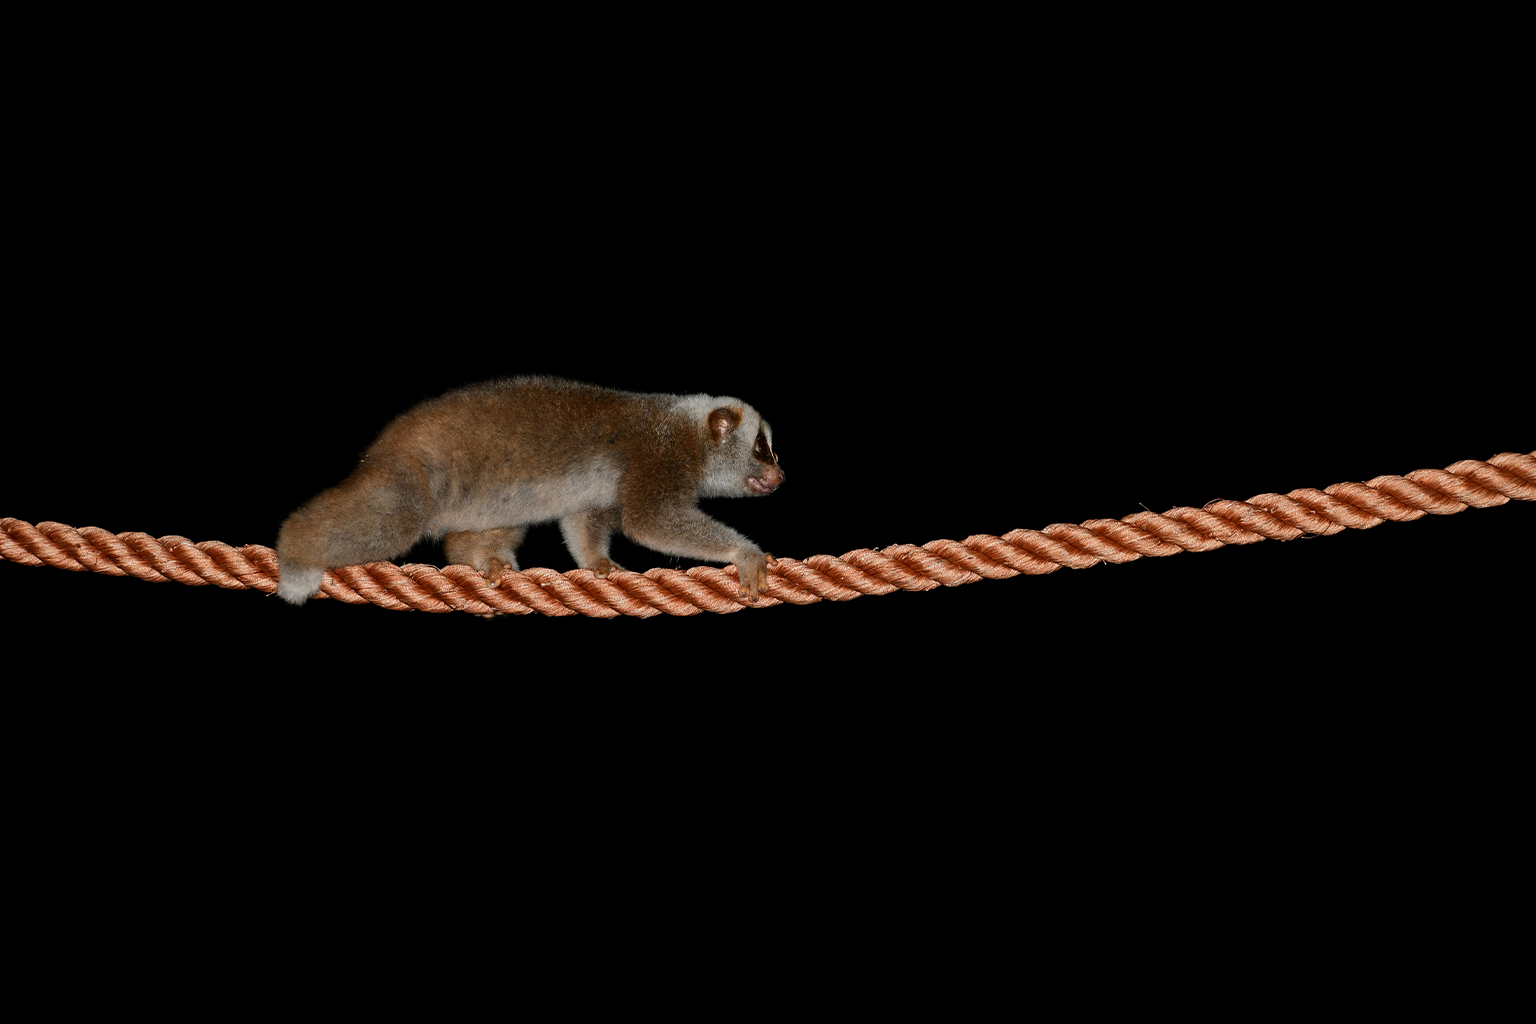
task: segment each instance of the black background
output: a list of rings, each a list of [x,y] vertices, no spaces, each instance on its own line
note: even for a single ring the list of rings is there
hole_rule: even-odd
[[[1262,85],[1227,101],[1172,80],[1157,98],[1079,90],[1071,103],[1009,103],[984,74],[945,91],[922,79],[850,107],[833,93],[746,93],[726,120],[680,83],[658,83],[659,110],[619,95],[573,96],[561,111],[517,103],[495,124],[487,107],[384,88],[334,109],[321,94],[276,96],[235,86],[212,100],[154,81],[129,98],[86,92],[36,155],[24,209],[18,327],[7,344],[7,516],[265,545],[293,507],[343,476],[379,427],[410,404],[463,383],[505,374],[551,373],[633,390],[738,395],[772,420],[789,483],[769,500],[718,503],[714,512],[778,554],[797,557],[1101,518],[1433,467],[1533,446],[1522,400],[1527,362],[1505,317],[1515,285],[1482,233],[1499,209],[1500,138],[1448,117],[1430,164],[1421,104],[1373,113],[1363,134],[1349,110]],[[264,596],[5,567],[4,590],[20,621],[131,633],[141,617],[188,638],[256,637],[277,678],[462,652],[575,653],[600,673],[652,651],[701,652],[710,679],[782,673],[833,650],[852,679],[929,663],[910,649],[944,648],[950,671],[1012,677],[1031,666],[1066,667],[1050,646],[1072,637],[1160,675],[1168,649],[1223,669],[1263,648],[1287,658],[1381,648],[1434,635],[1436,602],[1497,594],[1519,552],[1484,536],[1518,528],[1530,509],[1502,508],[1340,537],[836,604],[664,622],[484,622],[314,603],[298,612]],[[522,563],[569,567],[556,530],[534,531]],[[623,560],[634,567],[671,563],[642,553]]]
[[[806,557],[1283,492],[1532,449],[1526,283],[1498,252],[1515,219],[1512,141],[1481,97],[1499,92],[1495,66],[1448,94],[1441,71],[1407,62],[1384,69],[1318,51],[1307,61],[1082,47],[1051,61],[1059,41],[1035,36],[1029,56],[861,46],[859,61],[796,48],[745,73],[706,53],[597,76],[572,53],[558,75],[512,59],[421,62],[362,46],[346,66],[288,51],[278,63],[191,54],[106,77],[57,72],[26,109],[12,209],[0,516],[267,545],[288,512],[342,476],[382,424],[417,400],[490,376],[547,372],[633,390],[735,394],[770,418],[788,482],[770,499],[715,502],[709,510],[780,556]],[[592,869],[587,886],[633,900],[607,852],[687,850],[696,882],[777,864],[756,890],[770,901],[808,878],[836,877],[879,918],[878,880],[926,850],[964,901],[1012,906],[1014,869],[1034,857],[1033,884],[1081,901],[1157,906],[1175,889],[1204,897],[1262,875],[1274,907],[1447,829],[1489,849],[1519,683],[1529,664],[1530,504],[1517,503],[1362,531],[913,593],[682,618],[596,620],[405,613],[0,563],[12,715],[55,799],[124,835],[195,823],[214,844],[437,850],[491,863],[508,851]],[[569,568],[555,528],[531,535],[522,562]]]

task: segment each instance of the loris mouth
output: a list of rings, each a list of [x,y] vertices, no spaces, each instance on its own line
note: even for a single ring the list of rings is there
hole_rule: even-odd
[[[753,492],[762,495],[770,494],[777,488],[777,483],[770,483],[759,477],[752,476],[747,478],[747,485]]]

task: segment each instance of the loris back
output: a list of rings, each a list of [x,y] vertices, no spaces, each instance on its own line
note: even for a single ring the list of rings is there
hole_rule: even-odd
[[[526,377],[492,381],[462,388],[418,405],[386,426],[349,478],[313,498],[282,524],[277,545],[280,564],[279,596],[297,605],[317,592],[327,568],[397,558],[423,537],[442,538],[448,562],[472,565],[494,581],[517,568],[515,552],[530,524],[557,520],[576,564],[604,575],[619,568],[609,557],[611,534],[620,531],[638,543],[670,555],[736,564],[740,575],[740,595],[754,601],[767,578],[768,555],[742,535],[698,510],[700,497],[766,496],[784,482],[768,423],[749,405],[731,397],[632,394],[553,378]]]

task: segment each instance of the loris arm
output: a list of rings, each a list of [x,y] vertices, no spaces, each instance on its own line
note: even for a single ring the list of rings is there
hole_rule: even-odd
[[[755,602],[768,579],[766,566],[773,561],[772,555],[764,552],[738,531],[712,518],[697,508],[693,494],[681,490],[661,502],[624,504],[622,528],[625,535],[640,544],[677,557],[735,564],[738,570],[740,583],[737,595]]]

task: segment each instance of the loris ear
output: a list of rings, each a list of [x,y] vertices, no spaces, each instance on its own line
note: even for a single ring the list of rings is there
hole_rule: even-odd
[[[711,438],[716,444],[720,444],[731,433],[739,426],[742,420],[742,409],[723,407],[714,410],[709,414],[708,423]]]

